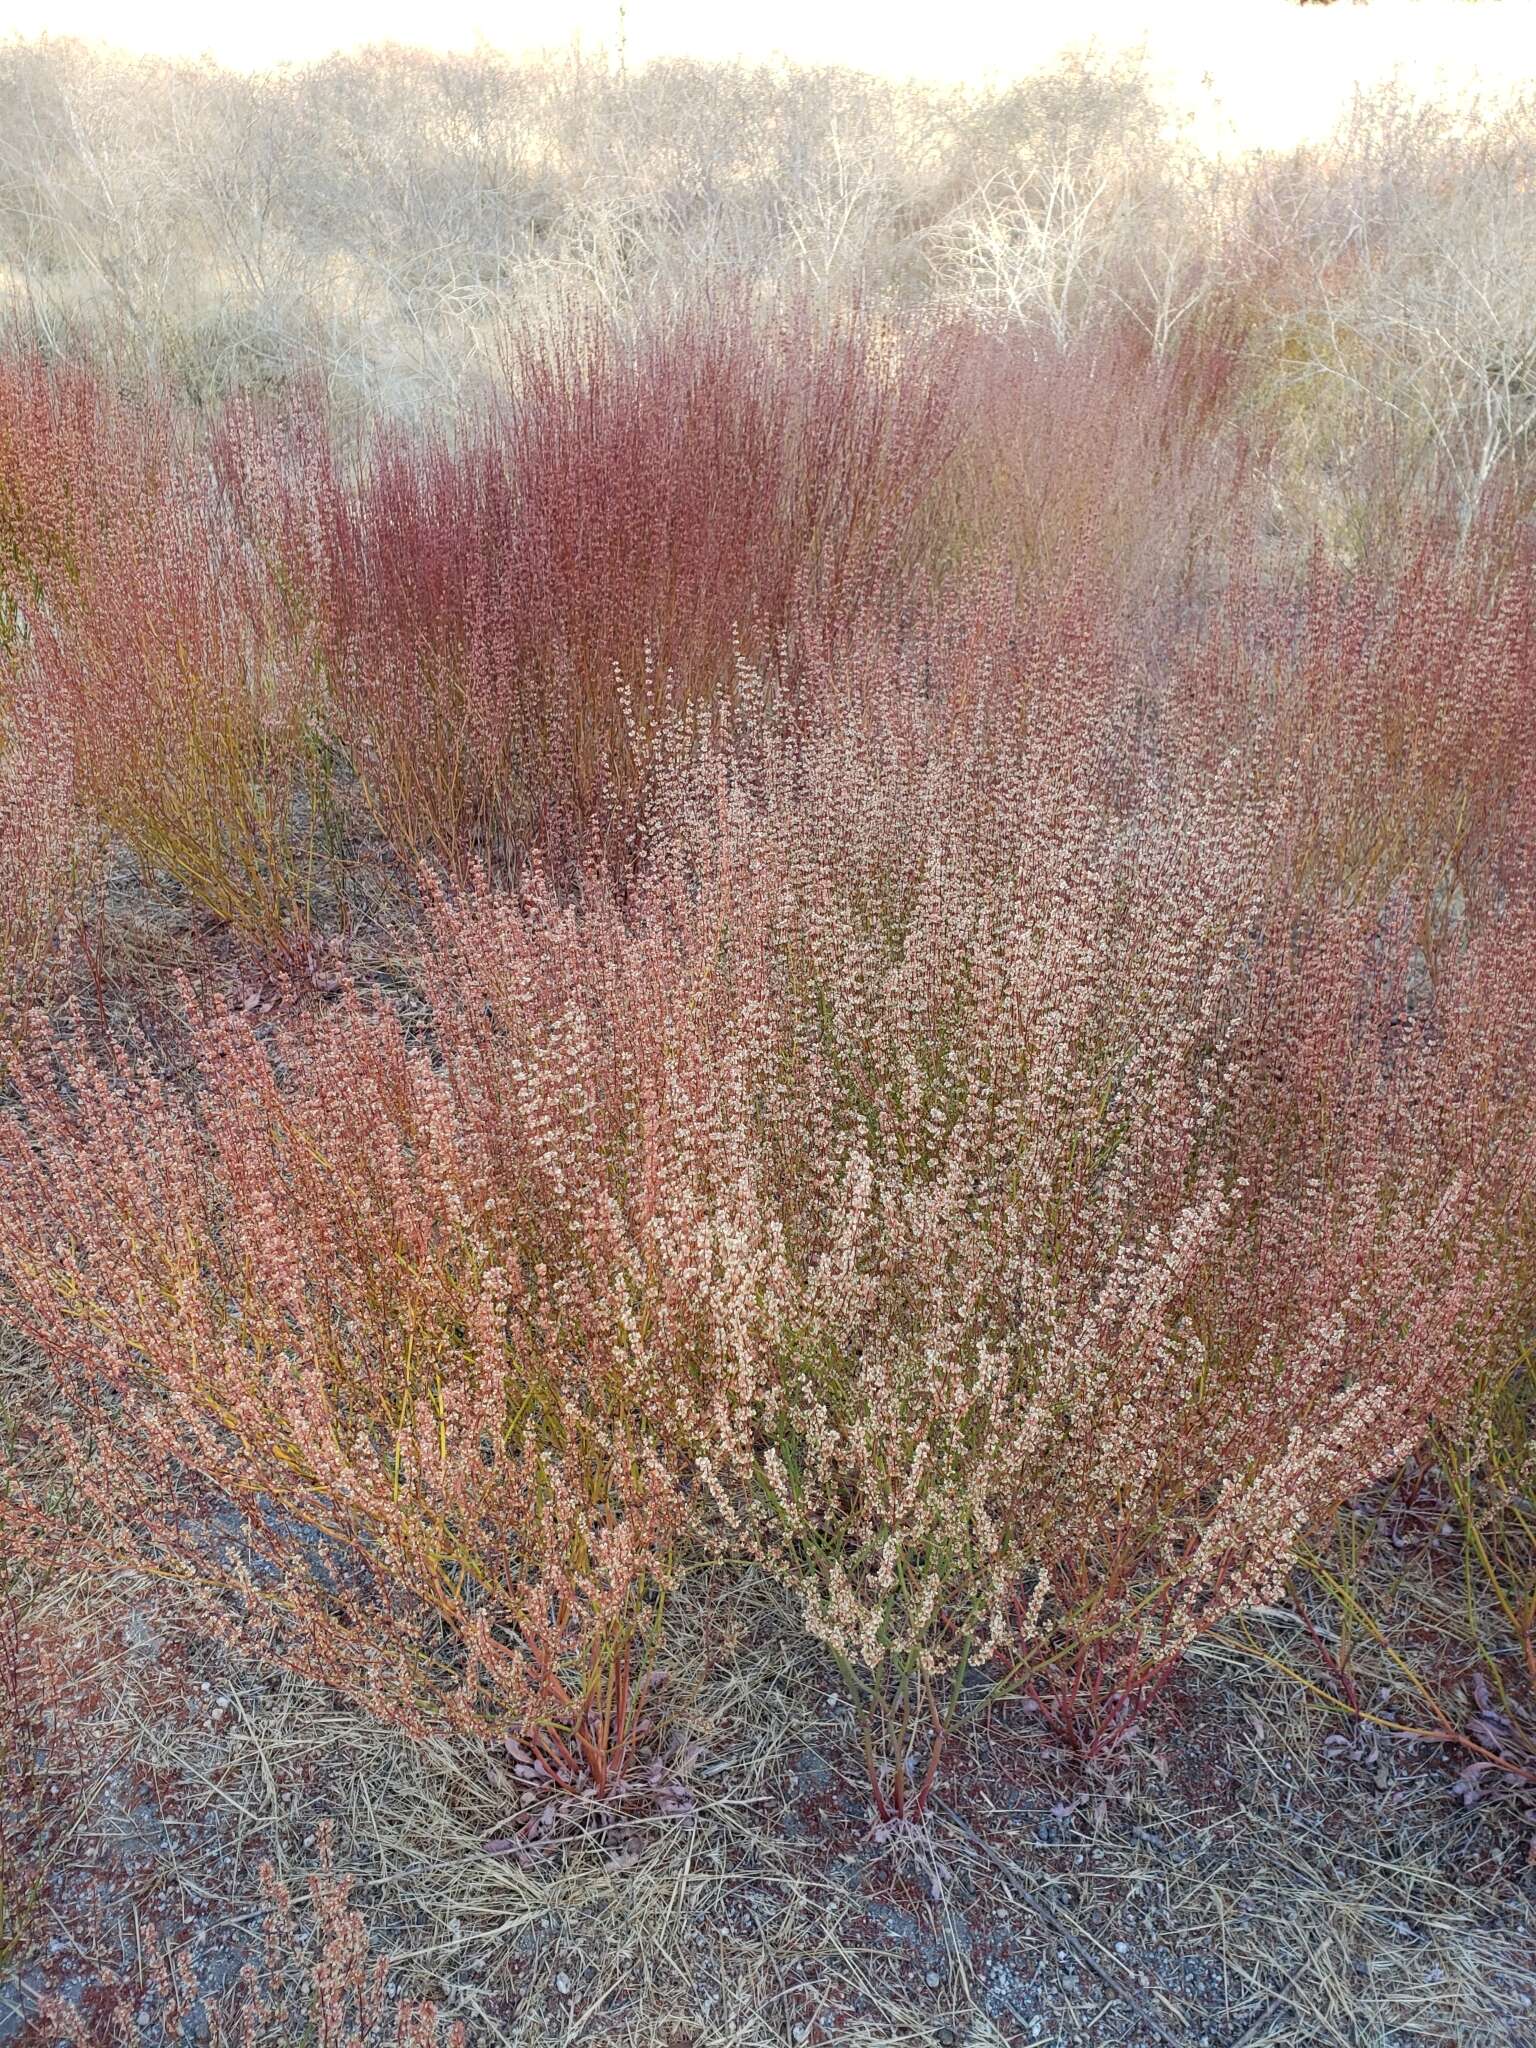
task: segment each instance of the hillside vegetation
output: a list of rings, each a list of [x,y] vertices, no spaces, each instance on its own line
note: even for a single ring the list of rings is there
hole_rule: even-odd
[[[983,97],[880,85],[851,74],[370,54],[260,79],[18,43],[0,54],[0,1213],[4,1587],[0,1929],[19,2042],[851,2041],[1529,2042],[1536,1630],[1530,1347],[1536,1269],[1536,134],[1530,101],[1472,118],[1396,99],[1362,104],[1329,148],[1214,163],[1168,128],[1137,72],[1076,64]],[[1361,1930],[1434,1924],[1436,1974],[1410,1998]],[[1291,1889],[1299,1950],[1245,1946],[1251,1903]]]

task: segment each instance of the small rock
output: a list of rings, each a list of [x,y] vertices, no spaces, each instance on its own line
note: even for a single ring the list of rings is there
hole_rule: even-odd
[[[563,1971],[556,1975],[555,1982],[556,1991],[561,1997],[569,1996],[572,1988],[571,1981]]]
[[[940,1987],[942,1980],[938,1972],[930,1970],[925,1973],[925,1983],[928,1988],[935,1989]]]

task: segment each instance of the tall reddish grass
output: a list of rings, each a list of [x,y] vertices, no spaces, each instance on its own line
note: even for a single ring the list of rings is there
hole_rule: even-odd
[[[17,693],[7,707],[0,698],[0,1042],[16,1032],[27,1009],[56,995],[62,982],[72,935],[85,920],[101,867],[101,837],[81,811],[75,797],[74,765],[65,734],[33,697]]]
[[[22,657],[25,674],[68,738],[81,804],[132,849],[149,873],[172,880],[199,907],[278,950],[303,951],[327,857],[326,790],[317,730],[318,676],[310,646],[275,607],[262,567],[225,523],[190,461],[84,550],[85,587],[41,614]]]
[[[502,398],[455,433],[385,436],[352,484],[308,453],[280,479],[258,434],[233,437],[228,464],[238,499],[280,529],[284,585],[307,592],[328,675],[334,721],[376,817],[401,852],[453,866],[533,845],[567,859],[593,823],[620,839],[651,776],[650,738],[678,710],[728,698],[739,662],[763,663],[871,615],[896,615],[978,561],[1007,561],[1036,598],[1061,580],[1089,579],[1119,606],[1143,606],[1154,589],[1189,584],[1254,476],[1258,454],[1233,438],[1237,353],[1218,328],[1155,360],[1136,338],[1117,331],[1061,349],[964,325],[896,332],[857,312],[828,325],[799,313],[771,325],[730,304],[628,335],[589,323],[512,355]]]
[[[23,714],[47,734],[48,775],[86,817],[124,841],[154,875],[171,880],[202,908],[273,946],[302,952],[324,853],[324,779],[316,775],[317,672],[309,644],[261,554],[240,531],[213,487],[199,438],[159,392],[121,392],[82,368],[53,369],[27,359],[0,365],[0,699],[32,707]]]
[[[955,329],[951,335],[954,410],[963,438],[948,477],[945,564],[962,569],[982,559],[1010,563],[1030,594],[1088,576],[1122,605],[1143,612],[1154,605],[1177,620],[1189,596],[1202,590],[1225,555],[1235,520],[1252,501],[1270,455],[1264,422],[1242,406],[1246,378],[1235,337],[1223,323],[1213,321],[1158,359],[1137,331],[1106,325],[1063,345],[1014,330]]]
[[[1248,476],[1226,439],[1232,353],[1211,340],[1158,360],[1121,334],[1057,350],[968,328],[887,330],[871,316],[759,318],[735,302],[629,334],[592,322],[512,353],[500,397],[450,430],[382,431],[369,452],[344,445],[318,391],[301,393],[283,418],[241,402],[195,433],[154,393],[129,401],[80,374],[14,373],[13,549],[29,561],[33,618],[19,654],[71,742],[81,803],[196,902],[276,949],[301,956],[357,802],[403,857],[467,872],[535,849],[568,865],[594,833],[622,847],[653,784],[655,735],[681,712],[728,700],[741,663],[780,663],[789,677],[860,619],[904,615],[980,558],[1008,561],[1033,607],[1060,582],[1090,583],[1112,607],[1145,607],[1152,589],[1189,583]]]
[[[168,409],[115,392],[86,365],[48,366],[37,356],[0,353],[0,656],[14,647],[27,617],[75,588],[86,569],[86,554],[123,512],[139,510],[152,495],[175,444],[167,433]]]
[[[872,323],[853,315],[823,327],[796,316],[766,328],[729,306],[625,338],[606,326],[581,325],[511,356],[506,397],[453,436],[385,440],[354,495],[332,494],[319,565],[321,636],[337,723],[379,821],[402,852],[452,863],[532,844],[568,855],[602,802],[622,808],[646,777],[648,736],[673,710],[729,693],[737,657],[765,658],[805,606],[832,621],[893,602],[921,572],[921,531],[928,498],[954,440],[941,343],[914,344],[903,366],[880,361]]]
[[[1398,568],[1350,574],[1329,564],[1318,549],[1299,583],[1260,581],[1251,553],[1236,550],[1223,599],[1172,657],[1169,708],[1178,750],[1211,766],[1237,755],[1257,796],[1275,790],[1278,765],[1289,771],[1300,870],[1319,892],[1349,901],[1375,901],[1401,877],[1426,911],[1425,943],[1479,893],[1500,894],[1506,863],[1529,842],[1536,788],[1536,560],[1518,549],[1511,557],[1505,509],[1489,504],[1470,550],[1429,520]],[[1504,567],[1492,574],[1482,542]]]

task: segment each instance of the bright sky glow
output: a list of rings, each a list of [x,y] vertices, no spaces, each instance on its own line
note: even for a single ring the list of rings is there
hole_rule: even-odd
[[[631,64],[661,54],[837,62],[888,75],[976,82],[1028,72],[1065,47],[1095,39],[1109,50],[1143,43],[1168,85],[1170,103],[1195,113],[1201,139],[1224,146],[1281,145],[1327,132],[1357,84],[1372,86],[1396,70],[1415,90],[1496,95],[1510,86],[1536,83],[1536,7],[1531,0],[1381,0],[1302,8],[1284,0],[1074,0],[1063,6],[1028,0],[788,0],[743,10],[714,0],[626,0],[624,30]],[[488,0],[263,0],[223,8],[177,0],[0,0],[0,33],[73,35],[135,50],[198,56],[249,69],[311,59],[374,40],[467,50],[480,38],[509,52],[560,45],[579,35],[587,47],[617,48],[619,0],[541,0],[531,7]]]

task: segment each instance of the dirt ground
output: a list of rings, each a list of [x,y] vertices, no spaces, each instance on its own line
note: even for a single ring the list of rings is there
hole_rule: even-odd
[[[926,1826],[883,1839],[874,1825],[847,1702],[765,1589],[739,1582],[701,1589],[685,1603],[673,1679],[674,1740],[686,1743],[680,1810],[610,1824],[578,1815],[531,1852],[504,1849],[512,1782],[484,1757],[384,1734],[313,1689],[179,1634],[174,1618],[129,1584],[56,1591],[34,1615],[58,1658],[39,1810],[52,1830],[51,1867],[16,1976],[0,1989],[0,2042],[19,2048],[138,2039],[146,2045],[207,2039],[208,2008],[238,2013],[240,1965],[264,1957],[263,1861],[301,1898],[328,1832],[387,1979],[380,2001],[430,1994],[476,2044],[634,2044],[634,2048],[768,2048],[768,2044],[1038,2044],[1043,2048],[1536,2048],[1536,1813],[1517,1796],[1484,1789],[1471,1805],[1444,1754],[1331,1713],[1251,1656],[1218,1644],[1197,1650],[1141,1735],[1108,1769],[1088,1770],[1053,1748],[1017,1705],[972,1716],[952,1749]],[[178,2014],[176,1998],[141,1992],[159,1945],[200,1993]],[[303,1989],[303,1918],[279,1965]],[[270,2037],[291,2048],[317,2038],[302,2024]],[[77,2009],[72,2023],[39,1998],[48,1988]]]

